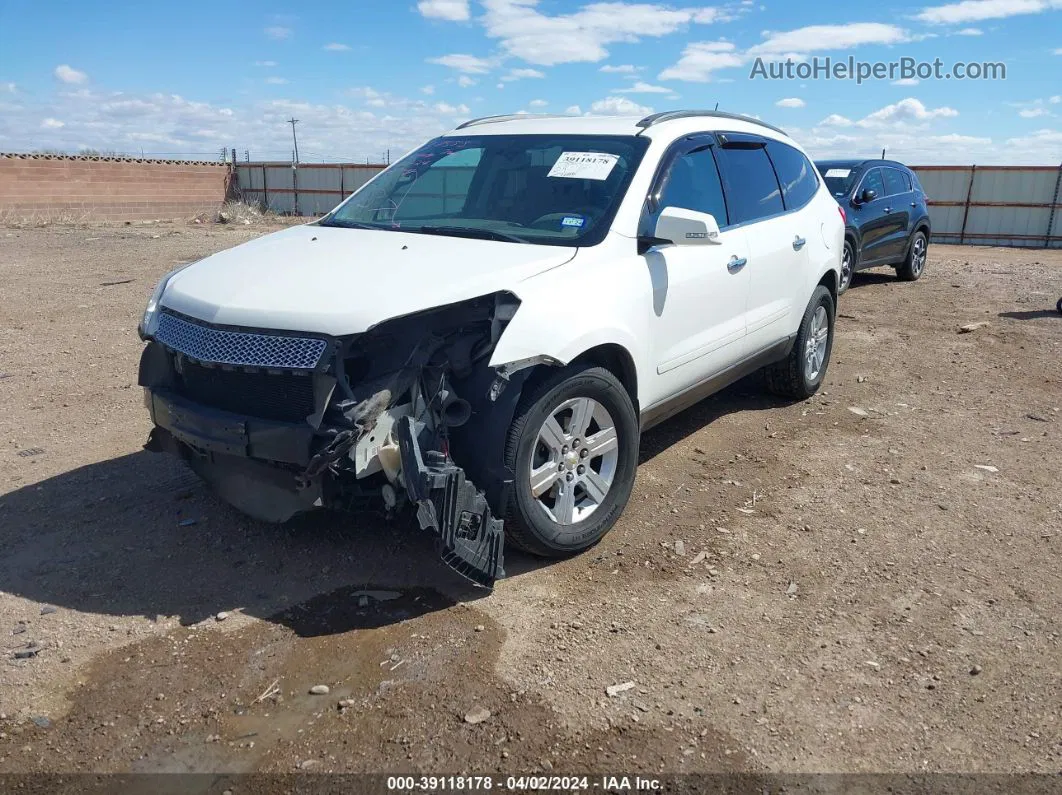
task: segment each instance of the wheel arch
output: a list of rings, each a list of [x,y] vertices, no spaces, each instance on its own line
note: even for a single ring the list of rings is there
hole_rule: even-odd
[[[817,282],[816,287],[821,285],[826,287],[830,293],[832,299],[836,310],[838,299],[838,274],[832,269],[824,272]]]

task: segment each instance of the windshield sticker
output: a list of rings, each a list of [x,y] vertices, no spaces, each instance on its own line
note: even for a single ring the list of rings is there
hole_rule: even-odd
[[[607,179],[619,159],[617,155],[600,153],[582,152],[562,152],[547,175],[548,177],[561,178],[588,179],[603,181]]]
[[[847,178],[851,173],[851,169],[835,168],[831,168],[826,171],[825,176],[827,178]]]
[[[564,227],[581,228],[585,223],[585,219],[581,216],[564,216],[561,221],[561,226]]]

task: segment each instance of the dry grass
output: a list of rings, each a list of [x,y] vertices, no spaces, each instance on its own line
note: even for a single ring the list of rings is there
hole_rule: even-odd
[[[76,211],[60,209],[50,210],[25,211],[8,208],[0,208],[0,227],[19,228],[41,228],[53,225],[77,226],[87,224],[91,219],[91,214],[83,211]]]

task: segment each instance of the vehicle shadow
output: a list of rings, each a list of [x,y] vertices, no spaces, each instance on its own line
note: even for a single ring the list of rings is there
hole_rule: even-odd
[[[1017,311],[999,312],[998,317],[1020,320],[1030,320],[1051,317],[1058,317],[1059,313],[1057,309],[1042,309],[1040,310]]]
[[[183,625],[196,623],[223,611],[237,610],[291,627],[295,632],[320,634],[333,624],[336,631],[406,619],[416,614],[487,596],[489,591],[473,587],[438,560],[431,537],[408,516],[391,521],[372,514],[313,513],[279,526],[252,521],[214,497],[181,463],[169,457],[140,451],[66,472],[0,497],[0,590],[29,600],[82,612],[116,616],[177,617]],[[350,605],[367,609],[352,614]]]
[[[886,269],[871,269],[858,271],[854,274],[848,289],[852,290],[873,285],[888,283],[896,283],[898,280],[894,271],[891,267],[881,266]],[[843,295],[841,300],[843,303]]]
[[[281,526],[254,521],[219,500],[180,462],[170,457],[140,451],[68,471],[0,497],[0,591],[40,603],[93,614],[115,616],[176,617],[186,626],[234,609],[290,628],[299,635],[310,636],[378,626],[489,596],[489,591],[472,586],[438,559],[431,534],[420,530],[409,513],[390,519],[369,512],[305,514]],[[640,458],[642,464],[721,417],[735,411],[766,410],[780,405],[781,399],[767,395],[755,374],[692,407],[643,435]],[[506,549],[507,576],[517,577],[554,563]]]

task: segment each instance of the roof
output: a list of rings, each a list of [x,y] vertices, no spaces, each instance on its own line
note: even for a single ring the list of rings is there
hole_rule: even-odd
[[[841,159],[815,160],[815,164],[817,168],[846,168],[853,169],[861,167],[879,166],[884,165],[908,169],[906,165],[898,161],[875,158],[865,158],[863,159]]]
[[[714,116],[708,111],[695,115],[674,114],[646,124],[653,117],[633,116],[565,116],[522,114],[481,119],[468,122],[446,134],[452,136],[493,135],[505,134],[520,135],[532,134],[641,135],[650,138],[673,138],[686,134],[719,130],[760,134],[773,138],[789,138],[780,131],[764,125],[756,120],[724,115]]]

